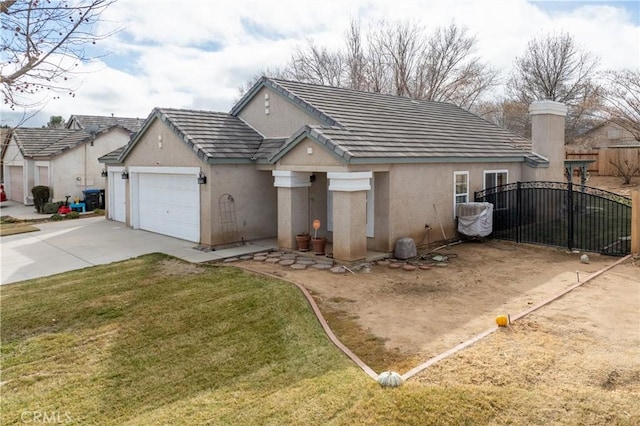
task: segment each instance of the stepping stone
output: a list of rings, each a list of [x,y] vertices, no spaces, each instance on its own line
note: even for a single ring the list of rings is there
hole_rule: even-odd
[[[280,260],[278,263],[283,266],[290,266],[294,264],[295,262],[295,260],[291,259],[282,259],[284,260]]]
[[[240,259],[237,257],[231,257],[223,260],[223,263],[230,263],[238,261]]]
[[[398,269],[402,267],[402,264],[400,263],[390,263],[388,266],[388,268],[393,269]]]
[[[298,263],[295,263],[291,265],[290,268],[294,270],[305,270],[307,267],[307,265]]]
[[[317,263],[310,266],[313,268],[321,270],[328,270],[332,268],[332,265],[324,263]]]
[[[291,259],[295,260],[298,256],[296,254],[290,253],[286,253],[281,256],[282,259]]]
[[[268,257],[270,258],[266,258],[265,263],[269,263],[274,264],[278,263],[280,260],[279,258],[273,257]]]
[[[263,262],[268,258],[265,256],[254,256],[253,259],[254,261]]]
[[[282,256],[282,253],[278,252],[274,252],[267,254],[267,257],[270,258],[274,258],[278,257],[278,258]]]
[[[386,260],[379,260],[381,261],[377,261],[376,264],[380,266],[388,266],[390,263],[390,261]]]
[[[341,266],[335,266],[330,269],[330,272],[336,274],[343,274],[347,272],[345,268]]]
[[[314,260],[306,258],[298,258],[297,260],[296,258],[296,263],[306,265],[312,265],[316,263]]]
[[[402,266],[402,269],[406,271],[413,271],[417,270],[417,267],[413,265],[409,264],[406,264]]]
[[[240,260],[250,260],[254,258],[254,256],[252,255],[244,255],[239,257]]]
[[[429,270],[433,268],[429,265],[421,265],[420,264],[419,269],[424,270]]]

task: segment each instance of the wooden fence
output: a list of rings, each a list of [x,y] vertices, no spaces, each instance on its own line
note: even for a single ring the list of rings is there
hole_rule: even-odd
[[[636,147],[609,147],[600,149],[578,149],[568,148],[566,152],[566,159],[573,160],[596,160],[588,166],[588,172],[595,175],[606,176],[618,176],[619,172],[613,163],[625,164],[623,163],[628,160],[629,166],[640,166],[640,148]]]

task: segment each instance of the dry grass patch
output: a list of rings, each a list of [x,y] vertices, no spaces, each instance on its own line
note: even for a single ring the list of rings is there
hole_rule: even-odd
[[[316,301],[329,325],[338,338],[372,369],[378,373],[389,370],[394,371],[405,371],[411,369],[420,361],[415,355],[404,353],[397,348],[389,349],[385,344],[385,339],[377,336],[359,324],[358,317],[344,310],[344,304],[354,303],[351,299],[340,297],[333,297],[326,300],[314,295]]]
[[[13,235],[30,232],[39,231],[39,228],[29,224],[25,223],[17,222],[19,223],[0,223],[0,236],[6,236]]]
[[[455,355],[433,366],[419,375],[416,381],[422,385],[449,388],[471,387],[501,394],[507,401],[500,413],[501,422],[521,424],[569,424],[574,425],[591,424],[638,424],[640,420],[640,407],[637,403],[640,392],[640,366],[636,363],[619,363],[614,353],[594,359],[588,353],[601,344],[590,335],[578,331],[569,337],[550,324],[533,319],[520,321],[494,334],[470,348]],[[604,346],[602,352],[608,351]]]

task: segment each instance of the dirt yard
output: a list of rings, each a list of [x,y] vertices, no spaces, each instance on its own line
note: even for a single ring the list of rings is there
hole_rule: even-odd
[[[439,255],[445,259],[427,270],[407,271],[377,264],[353,273],[338,275],[325,271],[311,269],[296,271],[286,267],[258,262],[245,262],[248,267],[288,279],[303,285],[312,293],[323,311],[331,315],[337,313],[355,322],[362,331],[383,341],[386,350],[396,354],[390,366],[404,371],[494,326],[496,316],[502,314],[516,315],[549,298],[606,267],[613,265],[619,258],[588,253],[589,263],[581,263],[581,253],[570,253],[563,249],[518,244],[502,241],[458,243],[432,253],[426,259]],[[582,337],[584,328],[594,332],[595,342],[603,341],[608,353],[614,352],[624,359],[637,359],[640,342],[640,261],[636,259],[618,266],[584,286],[592,289],[571,292],[574,302],[566,305],[566,296],[537,311],[535,315],[552,315],[551,320],[570,337],[576,333]],[[618,178],[593,177],[589,183],[613,192],[624,193],[633,188],[622,187]],[[524,324],[531,317],[527,317],[519,323]]]
[[[387,350],[401,352],[409,365],[434,356],[494,326],[495,317],[501,313],[515,315],[575,284],[579,278],[582,282],[590,275],[617,262],[618,258],[589,254],[589,264],[581,263],[579,253],[568,253],[564,250],[496,241],[457,244],[433,253],[448,258],[428,270],[405,271],[374,264],[368,272],[338,275],[325,271],[311,270],[298,271],[272,264],[248,262],[247,267],[273,274],[302,284],[311,291],[323,310],[344,312],[358,323],[361,328],[384,340]],[[640,306],[640,287],[628,286],[615,292],[616,305],[610,307],[612,312],[636,313],[621,319],[637,326]],[[630,280],[640,283],[640,266],[617,266],[609,275],[613,276],[615,271],[623,270]],[[581,310],[572,314],[571,310],[564,314],[570,322],[591,320],[597,323],[601,318],[589,318],[589,311]],[[585,306],[592,302],[584,300]]]

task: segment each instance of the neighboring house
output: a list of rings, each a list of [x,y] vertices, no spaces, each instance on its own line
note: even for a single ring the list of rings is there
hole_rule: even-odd
[[[590,129],[577,137],[566,145],[568,150],[577,149],[602,149],[612,147],[640,147],[640,141],[636,140],[632,133],[612,121],[606,121]]]
[[[0,130],[0,183],[4,184],[5,179],[4,176],[4,153],[8,146],[9,138],[11,133],[11,129],[7,127],[1,127]]]
[[[530,142],[451,104],[264,78],[260,79],[228,113],[167,109],[155,109],[121,155],[102,159],[108,165],[108,210],[119,210],[118,216],[130,226],[170,235],[204,245],[216,245],[277,235],[280,248],[295,248],[295,235],[309,231],[314,218],[322,222],[318,234],[332,241],[334,259],[352,261],[365,258],[368,250],[391,252],[398,238],[410,237],[423,242],[427,226],[432,227],[431,241],[440,239],[440,227],[449,239],[455,235],[455,204],[472,201],[474,191],[508,182],[535,180],[563,180],[565,106],[548,100],[531,105],[533,138]]]
[[[588,161],[588,172],[603,176],[620,176],[619,167],[627,168],[624,164],[628,162],[628,167],[632,168],[640,165],[640,141],[630,132],[612,121],[605,121],[580,135],[565,146],[566,158],[574,161],[579,160]]]
[[[76,130],[84,130],[88,131],[95,130],[104,129],[117,126],[127,130],[132,133],[138,132],[144,122],[138,118],[107,116],[79,115],[72,115],[66,123],[64,128]]]
[[[54,128],[14,128],[2,153],[6,192],[9,199],[29,205],[33,204],[31,188],[37,185],[45,185],[51,187],[54,200],[64,200],[67,195],[73,198],[84,199],[83,191],[90,189],[105,189],[105,179],[102,175],[102,167],[97,158],[127,144],[133,132],[139,129],[141,121],[135,126],[133,120],[114,117],[105,117],[100,124],[100,117],[82,116],[72,116],[69,123],[73,128],[58,129]],[[85,124],[77,118],[91,117]],[[114,120],[127,121],[127,128]]]

